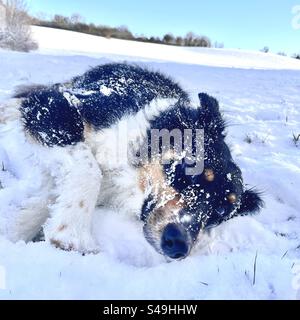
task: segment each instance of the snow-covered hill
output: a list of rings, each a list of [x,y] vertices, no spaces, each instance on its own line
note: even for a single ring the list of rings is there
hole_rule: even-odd
[[[32,27],[34,37],[38,42],[43,52],[58,54],[57,53],[69,55],[86,55],[94,57],[106,57],[110,59],[116,59],[139,60],[164,61],[197,65],[239,68],[274,69],[295,69],[300,70],[300,61],[286,57],[273,54],[266,54],[261,52],[221,49],[193,48],[172,46],[114,39],[110,39],[69,31],[40,27]]]
[[[66,80],[93,66],[111,61],[129,60],[169,74],[195,97],[199,91],[204,91],[218,98],[228,124],[228,141],[235,159],[242,169],[247,183],[264,191],[266,207],[259,216],[236,218],[214,229],[210,234],[202,235],[197,249],[185,260],[168,263],[147,244],[143,237],[140,224],[114,212],[98,210],[94,228],[103,251],[97,255],[82,256],[74,252],[66,252],[56,249],[45,243],[12,243],[0,237],[0,299],[38,298],[79,299],[234,299],[296,299],[298,277],[294,273],[300,270],[300,201],[299,196],[300,174],[300,141],[298,148],[293,141],[293,134],[300,135],[300,61],[269,54],[220,49],[182,48],[101,38],[65,31],[34,27],[34,35],[40,44],[40,51],[27,54],[5,51],[0,51],[0,158],[8,171],[0,171],[0,219],[9,216],[8,208],[13,202],[25,200],[27,191],[35,187],[39,177],[38,169],[33,168],[30,146],[22,143],[24,138],[17,122],[5,121],[5,116],[9,110],[2,108],[16,85],[32,83],[52,83]],[[1,278],[6,278],[6,289],[2,288]],[[254,262],[257,253],[256,273],[254,278]]]

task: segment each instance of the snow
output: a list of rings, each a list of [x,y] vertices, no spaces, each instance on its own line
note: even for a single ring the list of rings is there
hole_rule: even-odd
[[[272,69],[295,69],[300,70],[300,61],[286,57],[273,54],[268,54],[261,52],[256,52],[236,50],[179,47],[131,41],[115,39],[111,39],[69,31],[63,31],[56,29],[41,27],[33,27],[33,34],[43,51],[56,54],[58,47],[61,54],[70,55],[78,54],[81,55],[87,55],[93,57],[97,56],[106,57],[110,59],[117,59],[121,56],[127,60],[151,60],[164,61],[212,66],[241,68]]]
[[[243,171],[244,179],[250,186],[256,186],[264,192],[265,208],[259,215],[235,218],[199,237],[199,243],[190,256],[182,261],[167,262],[149,246],[143,236],[140,222],[132,220],[109,210],[98,210],[94,224],[94,232],[101,246],[100,254],[83,256],[75,252],[66,252],[52,247],[45,242],[11,243],[3,235],[0,239],[0,280],[5,278],[5,285],[0,282],[0,299],[243,299],[293,299],[300,298],[299,268],[300,262],[300,199],[299,195],[300,175],[300,148],[293,141],[293,134],[300,134],[300,62],[294,59],[267,54],[223,49],[182,48],[95,37],[67,31],[33,27],[34,35],[40,44],[40,51],[26,54],[0,50],[0,220],[9,217],[11,206],[26,200],[27,193],[38,188],[42,177],[35,158],[31,157],[33,147],[25,143],[19,122],[6,120],[7,113],[15,113],[14,107],[2,109],[16,86],[31,83],[47,84],[65,81],[93,66],[111,61],[128,60],[171,75],[195,98],[201,90],[218,98],[228,126],[228,141],[235,159]],[[256,273],[253,268],[257,254]]]

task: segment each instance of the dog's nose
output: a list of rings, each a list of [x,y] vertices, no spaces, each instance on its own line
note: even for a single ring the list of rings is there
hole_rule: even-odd
[[[173,259],[176,259],[183,258],[188,254],[189,248],[188,241],[188,237],[186,231],[179,225],[175,224],[171,223],[173,224],[168,224],[165,228],[162,235],[161,243],[161,247],[163,251],[164,254]]]

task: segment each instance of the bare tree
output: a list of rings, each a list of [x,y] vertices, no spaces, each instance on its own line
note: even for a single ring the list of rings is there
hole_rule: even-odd
[[[175,40],[176,45],[181,46],[184,44],[184,41],[182,37],[181,36],[177,36]]]
[[[277,54],[281,56],[287,56],[287,54],[285,52],[281,51],[280,50]]]
[[[185,46],[193,46],[194,44],[194,43],[196,36],[193,32],[188,32],[185,37],[184,42]]]
[[[211,43],[210,39],[206,37],[202,36],[198,36],[194,39],[193,44],[194,46],[203,47],[211,48],[210,47],[212,46]]]
[[[37,44],[33,41],[31,36],[30,21],[30,17],[27,12],[27,8],[25,2],[22,0],[8,0],[4,3],[5,11],[5,26],[4,30],[0,33],[0,47],[8,48],[12,50],[23,51],[27,52],[31,50],[37,49]]]
[[[84,19],[80,15],[75,13],[70,17],[56,14],[51,19],[43,18],[40,19],[37,17],[31,21],[35,25],[54,28],[71,30],[84,33],[105,37],[109,39],[112,38],[132,40],[162,44],[165,44],[181,46],[206,47],[212,47],[212,42],[208,37],[199,35],[189,31],[184,37],[178,36],[176,37],[170,33],[165,34],[162,38],[151,36],[149,38],[143,35],[134,34],[129,30],[127,26],[112,27],[104,25],[96,25],[93,23],[88,24],[84,22]],[[216,46],[222,47],[225,45],[217,43]]]
[[[53,20],[54,23],[61,27],[66,27],[71,24],[71,22],[70,18],[63,16],[64,15],[55,14]]]
[[[215,48],[224,48],[224,43],[216,41],[215,40],[214,47]]]
[[[70,20],[72,24],[84,23],[85,21],[85,20],[80,14],[76,13],[74,13],[73,15],[72,13]]]

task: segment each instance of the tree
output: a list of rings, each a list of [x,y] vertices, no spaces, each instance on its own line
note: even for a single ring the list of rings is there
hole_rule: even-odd
[[[224,43],[219,43],[217,40],[214,44],[214,47],[217,48],[224,48]]]
[[[103,36],[109,39],[110,39],[113,34],[113,30],[111,28],[107,27],[103,27],[103,29],[101,29],[101,32]]]
[[[269,47],[265,46],[265,47],[261,49],[261,52],[268,53],[269,51]]]
[[[62,27],[66,27],[71,24],[71,22],[70,18],[60,15],[56,14],[55,16],[54,14],[53,22],[59,26]]]
[[[177,36],[175,40],[176,45],[181,46],[184,44],[184,41],[182,37],[178,36]]]
[[[116,30],[112,36],[116,38],[131,40],[135,38],[134,37],[133,35],[128,28],[129,27],[122,25],[124,26],[119,26]]]
[[[278,55],[282,56],[286,56],[288,55],[284,52],[281,51],[277,53]]]
[[[18,51],[23,51],[27,52],[31,50],[37,49],[37,43],[32,40],[30,25],[30,17],[27,13],[27,8],[25,2],[22,0],[7,0],[4,6],[6,10],[5,15],[5,26],[4,30],[0,34],[0,47]]]
[[[163,38],[163,42],[169,44],[173,44],[175,40],[173,35],[169,33],[167,34],[165,34]]]
[[[83,23],[85,22],[83,17],[79,14],[77,13],[75,13],[71,15],[70,22],[73,24]]]
[[[210,48],[212,46],[211,43],[210,39],[206,37],[202,36],[200,37],[196,37],[193,42],[193,45],[196,46],[201,47],[205,47]]]
[[[202,36],[198,36],[192,32],[188,32],[185,37],[184,40],[184,45],[187,46],[206,47],[210,47],[212,46],[211,41],[208,37]]]
[[[193,46],[194,41],[196,37],[194,33],[192,32],[188,32],[185,37],[184,40],[184,45],[187,46]]]
[[[300,60],[300,54],[295,54],[294,53],[293,58]]]
[[[134,34],[129,30],[127,26],[112,27],[105,25],[96,25],[93,23],[87,24],[79,14],[74,14],[70,17],[59,15],[55,15],[51,20],[45,20],[42,15],[42,20],[36,17],[33,21],[33,24],[41,26],[63,29],[71,30],[94,35],[101,36],[108,38],[112,38],[134,40],[144,42],[182,46],[212,47],[211,41],[208,37],[196,35],[192,32],[187,33],[184,38],[179,36],[176,37],[170,33],[165,34],[162,39],[158,37],[151,36],[149,38],[143,35]],[[222,47],[225,45],[216,43],[216,46]]]

